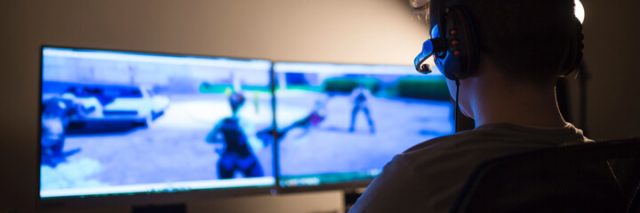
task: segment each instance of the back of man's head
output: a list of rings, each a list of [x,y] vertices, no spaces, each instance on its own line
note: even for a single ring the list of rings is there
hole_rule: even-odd
[[[568,71],[565,64],[575,62],[569,60],[573,57],[572,48],[573,43],[578,35],[578,29],[577,20],[574,15],[574,0],[465,0],[463,4],[469,11],[478,39],[481,56],[493,61],[499,70],[509,79],[534,83],[548,83],[554,80],[560,75]]]

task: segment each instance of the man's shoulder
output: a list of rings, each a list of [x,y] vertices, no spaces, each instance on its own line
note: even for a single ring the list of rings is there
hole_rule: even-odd
[[[370,186],[363,199],[360,199],[358,208],[370,210],[375,209],[375,212],[391,212],[392,209],[399,212],[411,212],[422,211],[433,212],[446,209],[454,199],[457,191],[462,185],[470,172],[473,163],[457,154],[461,144],[465,144],[476,141],[481,135],[486,134],[481,131],[473,130],[458,133],[451,135],[434,138],[423,142],[394,157],[392,161],[386,165],[383,172]],[[424,196],[429,196],[429,200],[424,200]]]
[[[500,124],[479,127],[473,130],[464,131],[451,135],[431,139],[418,144],[394,157],[392,161],[386,165],[381,175],[373,181],[366,193],[359,201],[356,210],[362,210],[366,212],[446,212],[453,203],[467,179],[478,166],[488,160],[507,155],[543,148],[561,145],[567,142],[584,140],[582,135],[578,133],[575,129],[567,128],[563,130],[550,130],[518,127],[513,125]]]
[[[404,151],[401,155],[413,155],[424,152],[442,151],[464,144],[486,138],[495,133],[479,130],[467,130],[454,134],[433,138],[422,142]]]
[[[408,165],[417,169],[426,165],[432,165],[433,162],[439,162],[447,164],[465,164],[471,161],[482,161],[500,156],[549,147],[558,146],[564,144],[582,142],[586,139],[576,128],[552,129],[545,129],[525,128],[512,125],[500,124],[498,125],[492,125],[465,131],[450,135],[431,139],[418,144],[408,149],[397,156],[407,162]]]
[[[470,147],[476,146],[477,142],[483,140],[493,133],[475,130],[469,130],[450,135],[429,139],[418,144],[397,155],[396,160],[404,162],[405,165],[419,174],[436,170],[439,170],[433,167],[438,167],[446,165],[450,166],[459,164],[461,160],[465,162],[464,157],[465,153],[474,150]]]

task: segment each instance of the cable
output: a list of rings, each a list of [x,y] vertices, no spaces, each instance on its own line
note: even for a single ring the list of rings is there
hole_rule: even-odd
[[[455,112],[454,117],[455,127],[454,131],[457,132],[459,129],[458,115],[459,113],[459,91],[460,85],[459,80],[456,79],[455,81],[456,85],[455,105]]]

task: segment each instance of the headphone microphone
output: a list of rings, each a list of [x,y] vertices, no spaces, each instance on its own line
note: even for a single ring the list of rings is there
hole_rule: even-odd
[[[446,51],[447,48],[445,39],[439,38],[432,38],[425,41],[422,46],[422,51],[415,57],[414,62],[415,69],[420,73],[424,74],[428,74],[432,72],[428,64],[425,63],[426,60],[433,55],[441,52]],[[435,27],[433,31],[437,34],[437,27]]]
[[[432,39],[427,39],[423,44],[422,51],[415,57],[414,61],[415,69],[420,73],[424,74],[428,74],[432,72],[432,70],[430,69],[428,64],[424,63],[427,59],[433,55],[433,43]]]
[[[419,72],[423,74],[428,74],[432,72],[432,71],[428,66],[427,64],[422,64],[424,65],[421,65],[420,69],[418,69]]]

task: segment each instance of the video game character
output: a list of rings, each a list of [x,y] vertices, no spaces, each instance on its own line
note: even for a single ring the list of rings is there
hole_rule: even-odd
[[[42,164],[49,165],[53,167],[64,161],[66,157],[79,151],[79,149],[64,153],[64,147],[66,134],[66,128],[68,127],[70,117],[87,115],[86,114],[96,109],[93,107],[88,108],[76,103],[72,100],[58,97],[53,97],[42,102],[41,131],[41,154]]]
[[[231,116],[223,119],[217,123],[211,132],[206,136],[206,142],[215,144],[222,142],[224,143],[222,148],[215,149],[220,155],[217,165],[218,179],[230,179],[234,177],[235,172],[239,172],[245,177],[259,177],[264,176],[263,170],[249,143],[249,140],[246,134],[241,121],[238,116],[238,112],[244,104],[246,99],[242,93],[234,91],[228,95],[228,99],[232,112]]]
[[[351,98],[353,105],[351,116],[351,120],[349,130],[349,132],[355,132],[355,124],[357,116],[360,111],[363,111],[368,123],[370,132],[375,134],[375,125],[373,120],[370,114],[369,106],[368,105],[368,101],[372,96],[370,92],[364,85],[360,84],[352,90],[351,94]]]

